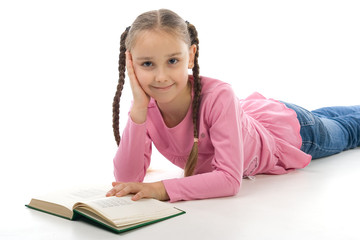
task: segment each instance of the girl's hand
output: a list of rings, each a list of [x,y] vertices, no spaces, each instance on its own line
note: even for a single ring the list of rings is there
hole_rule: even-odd
[[[133,202],[143,198],[152,198],[157,199],[162,201],[169,200],[169,197],[164,186],[162,182],[160,181],[161,182],[148,183],[128,182],[130,183],[118,182],[113,182],[112,184],[113,188],[106,194],[107,197],[114,196],[120,197],[123,196],[130,194],[135,194],[132,198]]]
[[[146,121],[147,109],[150,99],[149,95],[147,95],[140,85],[134,70],[131,53],[128,51],[126,51],[126,65],[132,91],[133,97],[134,99],[132,108],[130,112],[131,119],[136,123],[140,124]]]

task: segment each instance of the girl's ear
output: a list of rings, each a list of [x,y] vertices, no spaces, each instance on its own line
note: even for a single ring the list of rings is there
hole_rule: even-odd
[[[189,58],[188,69],[192,69],[194,66],[194,62],[195,56],[197,49],[195,44],[194,44],[190,47],[189,52]]]

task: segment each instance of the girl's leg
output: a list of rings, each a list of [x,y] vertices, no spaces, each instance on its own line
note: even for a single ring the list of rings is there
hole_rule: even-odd
[[[326,107],[311,111],[313,113],[314,113],[328,117],[338,117],[355,114],[359,114],[360,110],[360,105],[355,105],[357,106],[344,106],[330,107]]]
[[[314,159],[335,154],[348,149],[360,146],[360,106],[342,107],[330,107],[318,109],[311,112],[294,104],[283,102],[288,108],[293,109],[296,113],[301,126],[300,134],[301,134],[303,144],[302,145],[301,150],[311,155]]]

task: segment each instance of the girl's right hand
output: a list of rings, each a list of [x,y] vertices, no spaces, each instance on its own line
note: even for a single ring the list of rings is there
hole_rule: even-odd
[[[136,76],[133,65],[131,53],[128,51],[126,51],[126,65],[132,91],[133,97],[133,105],[130,112],[130,116],[133,121],[138,124],[142,124],[146,121],[147,109],[150,100],[150,96],[146,94],[146,93],[142,88]]]

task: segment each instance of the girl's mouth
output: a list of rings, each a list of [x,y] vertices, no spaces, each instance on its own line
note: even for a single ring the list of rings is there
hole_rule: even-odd
[[[167,86],[152,86],[154,89],[159,90],[166,90],[171,88],[175,83],[172,84]]]

